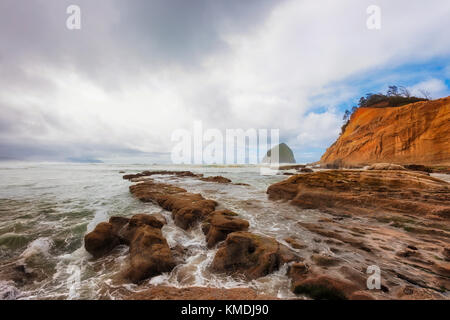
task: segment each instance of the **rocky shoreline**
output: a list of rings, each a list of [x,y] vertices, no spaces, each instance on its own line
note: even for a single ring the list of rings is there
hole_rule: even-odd
[[[224,240],[216,254],[211,267],[212,271],[234,275],[239,274],[251,279],[257,278],[268,274],[279,268],[283,263],[302,260],[273,238],[266,237],[248,232],[249,222],[243,219],[239,218],[237,214],[229,210],[214,210],[217,205],[215,201],[206,199],[200,194],[189,193],[185,189],[163,183],[156,182],[150,178],[140,179],[154,174],[145,172],[123,178],[132,180],[140,178],[135,184],[130,186],[130,192],[142,202],[152,202],[171,212],[173,220],[178,227],[187,230],[193,227],[197,223],[202,223],[202,228],[209,248]],[[138,214],[129,219],[117,217],[111,217],[108,223],[102,222],[91,232],[85,236],[85,249],[95,257],[103,256],[120,244],[124,243],[130,246],[130,264],[123,277],[136,283],[151,276],[172,270],[175,265],[172,253],[160,231],[163,224],[152,215]],[[204,181],[222,183],[224,178],[215,177]],[[180,176],[192,176],[196,175],[184,172],[174,174]]]
[[[396,170],[330,170],[294,176],[288,179],[270,186],[267,191],[269,197],[274,200],[284,200],[295,206],[308,209],[319,209],[332,215],[330,219],[322,219],[316,223],[298,222],[299,226],[322,237],[333,246],[331,250],[336,252],[350,248],[356,252],[366,261],[379,266],[383,272],[381,292],[377,293],[384,298],[405,299],[421,299],[425,298],[446,299],[450,286],[450,266],[448,240],[450,236],[450,186],[447,182],[431,177],[427,174],[410,171]],[[366,278],[362,274],[355,273],[335,259],[312,255],[309,262],[312,268],[325,268],[326,270],[307,272],[318,275],[317,282],[333,283],[331,279],[323,278],[334,272],[354,283],[364,284]],[[311,275],[303,280],[309,283]],[[303,292],[301,283],[297,292]],[[399,279],[405,280],[406,285],[400,283]],[[305,266],[300,266],[300,270],[305,270]],[[358,291],[357,297],[363,297]],[[344,284],[334,284],[339,287]]]
[[[153,203],[170,212],[176,226],[188,231],[200,224],[207,248],[217,250],[209,267],[210,272],[244,278],[249,281],[263,277],[287,265],[287,275],[291,280],[291,290],[298,298],[329,299],[447,299],[450,283],[450,271],[448,239],[450,235],[450,184],[417,171],[401,170],[332,170],[300,173],[267,188],[268,197],[273,201],[287,201],[293,206],[325,212],[330,217],[313,222],[298,221],[299,229],[316,235],[315,241],[327,243],[330,252],[312,252],[302,241],[301,232],[280,242],[273,238],[249,231],[251,224],[230,209],[217,209],[219,203],[175,185],[151,179],[153,175],[187,177],[210,183],[233,183],[228,179],[218,176],[206,178],[188,171],[170,172],[144,172],[123,177],[131,181],[130,192],[140,201]],[[137,214],[130,218],[112,217],[108,223],[101,223],[85,237],[85,248],[95,257],[104,256],[120,244],[130,245],[128,265],[121,274],[122,280],[136,283],[171,270],[186,259],[187,252],[181,247],[170,248],[161,231],[166,221],[157,214]],[[204,299],[238,299],[261,298],[249,288],[231,290],[218,288],[176,288],[153,286],[140,293],[132,294],[129,299],[189,299],[198,294]],[[373,290],[367,289],[368,265],[378,265],[382,271],[381,289]],[[333,253],[348,252],[349,260],[342,259]]]

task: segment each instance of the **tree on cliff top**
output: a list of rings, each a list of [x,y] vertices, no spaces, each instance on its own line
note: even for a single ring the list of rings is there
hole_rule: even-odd
[[[344,123],[341,129],[341,134],[344,132],[352,116],[357,109],[361,107],[383,108],[390,107],[397,107],[416,102],[430,100],[431,96],[429,92],[423,89],[418,91],[423,95],[423,98],[412,96],[409,90],[402,86],[390,85],[387,90],[386,94],[380,93],[369,93],[359,99],[358,106],[353,106],[351,111],[345,110],[343,118]]]
[[[358,107],[375,107],[379,108],[390,107],[396,107],[416,102],[429,100],[430,98],[429,94],[425,91],[420,91],[424,96],[424,98],[417,97],[411,95],[410,91],[406,87],[392,85],[388,87],[386,94],[380,93],[372,94],[374,93],[368,93],[365,97],[361,97],[358,104]]]

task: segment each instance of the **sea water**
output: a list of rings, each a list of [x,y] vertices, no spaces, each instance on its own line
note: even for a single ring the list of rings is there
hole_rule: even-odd
[[[153,285],[167,285],[179,287],[202,286],[225,288],[246,287],[254,288],[260,293],[286,298],[293,297],[289,289],[289,280],[286,275],[287,265],[270,275],[249,282],[237,277],[215,274],[208,270],[217,249],[208,249],[203,234],[198,226],[186,231],[174,225],[170,213],[151,203],[143,203],[134,198],[129,191],[130,182],[122,179],[123,172],[135,173],[145,170],[189,170],[193,172],[227,177],[235,183],[246,183],[250,186],[205,182],[194,178],[159,175],[151,178],[181,186],[191,192],[201,193],[205,198],[216,200],[219,204],[218,209],[226,208],[234,211],[250,222],[250,232],[274,237],[284,244],[284,238],[301,233],[301,238],[316,250],[328,250],[311,240],[313,236],[299,229],[296,222],[317,218],[317,211],[303,210],[287,204],[268,200],[266,192],[268,186],[287,177],[282,175],[262,175],[260,169],[254,166],[172,166],[139,164],[129,165],[107,164],[43,163],[7,162],[0,164],[0,298],[7,299],[120,299],[134,291],[144,290]],[[184,263],[180,264],[171,272],[154,277],[137,286],[120,280],[120,272],[126,267],[128,247],[122,245],[105,257],[95,260],[85,250],[83,244],[84,235],[102,221],[106,221],[112,216],[129,217],[137,213],[161,212],[169,222],[161,229],[171,247],[181,245],[187,249]],[[33,280],[20,285],[8,278],[8,271],[14,266],[20,266],[35,276]]]

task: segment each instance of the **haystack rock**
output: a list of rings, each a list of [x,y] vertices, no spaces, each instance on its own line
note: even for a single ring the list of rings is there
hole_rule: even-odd
[[[262,161],[264,163],[296,163],[293,152],[292,151],[285,143],[281,143],[268,151]],[[277,154],[278,152],[278,157],[276,156]]]
[[[417,102],[398,107],[388,107],[384,108],[368,107],[358,108],[352,116],[344,132],[333,145],[329,147],[320,160],[321,164],[330,164],[355,165],[370,164],[383,162],[402,164],[442,165],[445,166],[450,165],[450,97],[436,100]]]

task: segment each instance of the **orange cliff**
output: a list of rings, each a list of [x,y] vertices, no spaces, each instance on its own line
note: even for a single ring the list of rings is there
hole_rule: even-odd
[[[325,164],[340,163],[346,165],[357,165],[384,162],[403,164],[443,165],[446,166],[450,165],[450,97],[436,100],[419,102],[398,107],[376,108],[372,107],[358,108],[351,118],[344,132],[333,145],[329,147],[321,158],[320,163]]]

